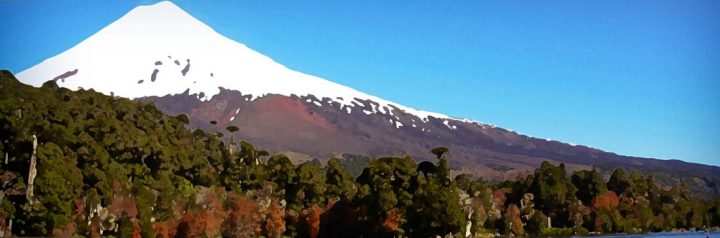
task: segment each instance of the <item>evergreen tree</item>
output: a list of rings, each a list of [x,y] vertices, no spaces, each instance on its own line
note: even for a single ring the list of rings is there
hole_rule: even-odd
[[[580,170],[573,173],[571,180],[573,184],[577,189],[576,196],[582,203],[587,205],[590,204],[595,196],[605,193],[607,190],[606,184],[601,176],[594,167],[591,171],[584,170]]]
[[[564,165],[554,166],[547,162],[543,162],[540,168],[535,171],[533,182],[529,190],[535,195],[537,207],[551,218],[554,226],[564,226],[569,225],[567,218],[568,212],[569,202],[574,200],[576,189],[567,177]]]

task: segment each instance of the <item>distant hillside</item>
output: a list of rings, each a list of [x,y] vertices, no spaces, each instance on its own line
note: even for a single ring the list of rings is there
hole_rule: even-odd
[[[159,97],[146,97],[141,100],[154,103],[161,110],[169,114],[188,114],[191,128],[201,128],[209,131],[220,130],[231,125],[239,127],[234,136],[246,139],[272,152],[291,152],[324,161],[341,154],[352,154],[372,157],[407,154],[420,161],[432,160],[432,155],[426,152],[438,145],[449,147],[453,153],[452,167],[459,173],[468,173],[494,180],[512,179],[530,172],[539,166],[542,161],[552,161],[565,164],[570,170],[587,169],[595,167],[607,177],[616,167],[654,175],[662,185],[671,186],[686,185],[696,194],[709,197],[720,194],[717,185],[720,181],[720,167],[685,162],[677,160],[662,160],[618,155],[580,145],[572,145],[556,141],[534,138],[501,128],[479,123],[431,116],[425,119],[392,107],[383,112],[370,113],[379,105],[369,99],[352,107],[344,106],[328,98],[317,98],[313,96],[295,96],[269,95],[250,100],[254,96],[242,94],[235,90],[221,89],[220,93],[205,101],[199,100],[197,95],[186,93]]]

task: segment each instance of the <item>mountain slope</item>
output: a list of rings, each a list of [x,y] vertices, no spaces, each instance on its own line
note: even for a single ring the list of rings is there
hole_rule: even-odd
[[[100,92],[131,98],[181,93],[187,89],[205,99],[220,92],[219,87],[239,90],[256,97],[270,93],[285,95],[313,95],[330,98],[345,105],[351,105],[355,98],[372,100],[386,106],[393,103],[323,79],[291,70],[267,57],[217,33],[208,26],[194,18],[172,3],[165,1],[154,5],[137,7],[121,18],[72,48],[16,75],[23,82],[37,87],[49,80],[58,80],[59,85],[73,89],[92,88]],[[398,107],[422,116],[433,115],[437,117],[443,115],[415,110],[395,104]]]
[[[697,176],[716,179],[720,171],[718,167],[690,163],[674,160],[662,160],[623,156],[587,147],[525,136],[508,130],[472,122],[429,116],[425,120],[413,114],[390,110],[395,113],[366,113],[374,107],[372,100],[350,108],[328,99],[321,100],[313,96],[297,96],[267,95],[251,101],[249,96],[234,90],[224,89],[208,101],[197,100],[197,96],[187,93],[157,97],[149,97],[142,100],[152,101],[162,110],[171,114],[185,113],[191,117],[191,127],[220,131],[238,138],[247,139],[273,152],[294,152],[325,159],[345,153],[372,156],[399,154],[408,154],[420,160],[432,160],[433,155],[427,152],[438,144],[449,147],[453,154],[452,163],[456,170],[473,173],[492,178],[510,178],[536,167],[544,160],[562,162],[575,169],[589,168],[592,164],[608,172],[619,167],[652,172],[680,177]],[[232,124],[239,128],[238,132],[230,133],[223,128]]]
[[[223,131],[228,124],[240,128],[232,136],[250,141],[273,152],[283,152],[322,159],[326,159],[343,153],[370,156],[394,154],[408,154],[420,160],[432,159],[429,149],[439,145],[448,146],[453,153],[452,165],[457,170],[494,178],[515,177],[535,168],[544,160],[562,162],[575,169],[596,165],[608,173],[614,168],[622,167],[655,173],[668,184],[693,183],[715,194],[720,168],[677,161],[670,161],[622,156],[587,147],[528,137],[511,131],[475,122],[453,119],[441,114],[416,110],[375,97],[324,79],[291,70],[267,57],[217,33],[170,2],[162,2],[149,6],[138,7],[97,33],[70,49],[16,75],[22,82],[37,86],[48,80],[55,80],[60,86],[72,89],[90,88],[106,94],[152,101],[165,113],[190,115],[192,127]]]

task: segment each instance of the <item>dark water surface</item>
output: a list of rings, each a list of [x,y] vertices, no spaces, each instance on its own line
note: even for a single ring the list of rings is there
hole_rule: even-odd
[[[657,238],[679,238],[683,237],[692,238],[705,238],[707,237],[720,238],[720,232],[712,232],[708,234],[704,232],[662,232],[658,233],[643,234],[635,235],[618,235],[596,236],[593,237],[613,238],[611,237],[625,238],[629,237],[636,238],[648,237]]]

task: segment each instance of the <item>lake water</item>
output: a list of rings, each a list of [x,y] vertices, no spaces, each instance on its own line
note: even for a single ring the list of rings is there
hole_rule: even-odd
[[[706,232],[662,232],[660,233],[643,234],[635,235],[616,235],[598,236],[594,236],[597,237],[610,238],[614,237],[623,238],[631,237],[636,238],[634,237],[640,238],[644,237],[661,238],[679,238],[683,237],[692,238],[706,238]],[[716,238],[720,238],[720,232],[713,232],[709,234],[709,237]]]

